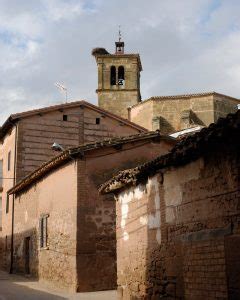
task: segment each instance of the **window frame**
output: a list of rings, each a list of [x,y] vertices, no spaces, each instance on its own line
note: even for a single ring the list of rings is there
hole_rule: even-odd
[[[39,248],[42,249],[48,249],[48,220],[49,214],[42,214],[39,219]]]

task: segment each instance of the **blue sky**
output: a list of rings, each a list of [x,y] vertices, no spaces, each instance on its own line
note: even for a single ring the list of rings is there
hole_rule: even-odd
[[[236,0],[221,1],[217,0],[148,0],[123,0],[119,1],[111,0],[10,0],[0,0],[0,122],[2,123],[9,114],[47,105],[64,102],[64,98],[54,86],[55,81],[63,83],[68,87],[70,100],[85,99],[96,104],[97,71],[95,61],[91,54],[92,47],[106,47],[109,52],[114,51],[114,43],[117,38],[118,26],[121,23],[123,39],[126,45],[126,52],[140,53],[143,67],[141,79],[141,90],[143,99],[156,95],[169,95],[210,91],[216,91],[237,97],[240,95],[240,2]]]

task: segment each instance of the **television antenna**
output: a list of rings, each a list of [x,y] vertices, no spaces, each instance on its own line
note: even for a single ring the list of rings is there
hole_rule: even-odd
[[[67,87],[64,85],[57,82],[56,84],[55,82],[55,85],[60,91],[61,92],[65,94],[65,102],[67,103],[68,102],[68,98]]]

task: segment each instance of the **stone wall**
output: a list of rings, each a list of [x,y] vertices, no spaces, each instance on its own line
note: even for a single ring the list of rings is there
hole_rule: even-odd
[[[176,132],[195,125],[207,126],[214,122],[216,122],[219,117],[224,117],[229,113],[236,112],[236,105],[240,102],[236,99],[231,98],[227,96],[216,94],[208,94],[210,95],[205,95],[182,97],[178,96],[170,97],[155,97],[141,103],[132,107],[129,112],[131,121],[143,126],[149,130],[154,130],[159,129],[163,134]],[[158,127],[157,129],[155,119],[159,118]],[[188,117],[186,120],[186,113]]]
[[[127,107],[137,104],[140,100],[140,70],[139,59],[137,55],[129,55],[105,55],[96,57],[98,68],[98,87],[97,91],[98,97],[98,105],[102,108],[115,114],[119,115],[124,118],[128,119],[128,114]],[[124,85],[110,85],[110,80],[111,66],[115,66],[117,70],[119,66],[123,66],[125,70],[125,78]]]
[[[117,211],[117,243],[118,265],[118,286],[120,297],[124,299],[159,299],[160,295],[170,299],[228,299],[238,299],[240,294],[239,283],[240,278],[239,267],[239,255],[237,254],[240,244],[239,224],[240,220],[239,199],[239,171],[240,163],[237,149],[229,145],[221,146],[221,151],[210,152],[207,156],[202,158],[183,167],[171,168],[151,178],[145,183],[125,190],[118,194]]]

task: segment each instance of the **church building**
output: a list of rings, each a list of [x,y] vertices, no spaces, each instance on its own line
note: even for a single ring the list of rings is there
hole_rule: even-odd
[[[126,46],[119,35],[119,40],[115,44],[115,53],[111,54],[104,48],[94,48],[91,55],[95,56],[98,69],[98,87],[96,91],[98,96],[98,105],[102,108],[129,120],[149,130],[159,130],[164,134],[169,134],[191,128],[201,128],[216,122],[219,117],[224,117],[229,113],[233,113],[237,111],[237,106],[240,102],[238,99],[215,92],[211,92],[191,94],[167,96],[154,96],[142,101],[140,89],[140,73],[142,69],[141,59],[139,54],[125,53],[124,46]]]

